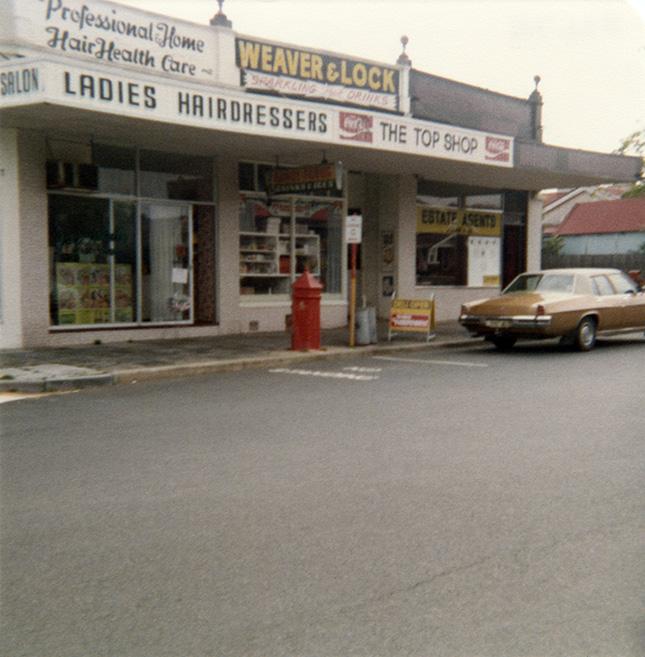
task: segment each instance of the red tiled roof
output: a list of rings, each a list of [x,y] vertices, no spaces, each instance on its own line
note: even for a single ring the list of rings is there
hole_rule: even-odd
[[[542,196],[543,206],[545,208],[551,204],[557,201],[571,193],[571,190],[566,190],[564,191],[560,191],[548,193],[544,193]]]
[[[634,198],[609,201],[600,201],[583,203],[575,205],[560,225],[557,231],[557,235],[574,235],[608,233],[621,233],[645,231],[645,198]]]

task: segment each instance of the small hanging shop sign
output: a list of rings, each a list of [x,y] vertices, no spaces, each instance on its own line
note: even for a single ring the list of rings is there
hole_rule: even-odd
[[[338,163],[324,163],[320,164],[294,168],[274,169],[268,172],[266,183],[270,194],[290,194],[313,193],[333,191],[340,191],[342,187],[342,165]]]

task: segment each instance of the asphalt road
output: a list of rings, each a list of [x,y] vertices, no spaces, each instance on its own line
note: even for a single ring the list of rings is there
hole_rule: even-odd
[[[642,657],[645,653],[645,495],[645,340],[601,341],[595,351],[582,355],[551,344],[522,346],[505,355],[483,346],[309,363],[303,367],[247,371],[194,379],[104,388],[2,405],[1,560],[2,627],[0,655],[8,657],[579,657]]]

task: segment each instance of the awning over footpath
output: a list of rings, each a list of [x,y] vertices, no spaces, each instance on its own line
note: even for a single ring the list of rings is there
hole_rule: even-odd
[[[510,136],[463,128],[394,114],[270,96],[192,82],[120,71],[100,64],[69,63],[62,57],[16,58],[0,66],[0,115],[3,127],[30,128],[59,133],[90,134],[95,139],[134,141],[143,145],[181,143],[184,150],[297,164],[319,160],[322,151],[329,160],[342,161],[347,169],[388,174],[413,174],[429,180],[489,188],[535,190],[637,180],[640,170],[640,159],[582,151],[517,140]]]

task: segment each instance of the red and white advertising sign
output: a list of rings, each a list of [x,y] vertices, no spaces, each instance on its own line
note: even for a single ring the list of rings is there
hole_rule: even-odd
[[[373,117],[363,114],[341,111],[339,118],[339,136],[341,140],[353,141],[373,143]]]
[[[487,136],[485,145],[486,153],[486,160],[498,162],[510,162],[512,140],[509,138]]]

